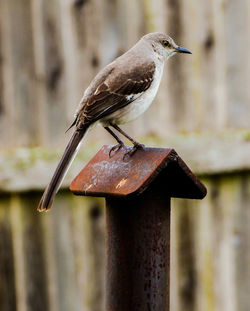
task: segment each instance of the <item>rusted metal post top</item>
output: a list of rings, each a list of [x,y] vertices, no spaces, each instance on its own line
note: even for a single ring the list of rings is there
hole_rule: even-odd
[[[109,152],[112,146],[104,145],[98,153],[94,156],[73,181],[69,189],[76,195],[107,197],[128,198],[136,197],[145,191],[151,184],[155,184],[157,179],[157,187],[161,187],[160,191],[170,197],[197,199],[202,199],[206,194],[206,188],[191,171],[175,151],[174,149],[156,148],[146,148],[143,150],[139,150],[131,157],[127,157],[123,158],[125,154],[131,147],[125,147],[111,157],[109,157]]]

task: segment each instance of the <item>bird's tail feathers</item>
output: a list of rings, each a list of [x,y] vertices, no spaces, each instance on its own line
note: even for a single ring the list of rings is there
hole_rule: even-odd
[[[38,206],[37,210],[41,212],[46,211],[50,209],[53,202],[55,196],[73,160],[77,153],[80,146],[81,141],[88,128],[87,124],[85,127],[81,128],[81,130],[76,130],[73,134],[69,142],[59,163],[50,182],[46,188]]]

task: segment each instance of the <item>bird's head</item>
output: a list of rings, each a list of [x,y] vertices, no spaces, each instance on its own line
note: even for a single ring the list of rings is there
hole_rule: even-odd
[[[142,39],[147,41],[151,45],[155,52],[166,59],[167,59],[176,54],[177,53],[183,53],[192,54],[191,51],[177,45],[171,37],[163,33],[156,32],[154,33],[150,33],[144,36]]]

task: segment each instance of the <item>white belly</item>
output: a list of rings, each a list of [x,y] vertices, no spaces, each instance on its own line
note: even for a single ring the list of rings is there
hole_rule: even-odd
[[[117,124],[122,124],[127,123],[136,119],[137,118],[147,110],[152,103],[157,93],[160,83],[162,76],[164,64],[161,65],[163,66],[157,66],[158,69],[155,72],[154,78],[152,83],[151,85],[145,92],[138,96],[138,98],[131,103],[115,112],[110,115],[103,120],[101,120],[101,123],[107,123],[108,121],[112,121]]]

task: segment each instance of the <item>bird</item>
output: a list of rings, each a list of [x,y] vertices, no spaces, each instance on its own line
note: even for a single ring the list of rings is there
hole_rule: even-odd
[[[171,57],[178,53],[192,54],[189,50],[177,45],[169,35],[159,32],[145,34],[132,48],[104,67],[95,77],[85,91],[76,111],[74,120],[69,129],[75,127],[74,131],[55,170],[53,177],[45,190],[38,206],[38,211],[48,211],[51,207],[55,196],[80,146],[82,140],[87,131],[95,125],[99,124],[114,137],[118,144],[114,146],[110,149],[109,156],[117,152],[124,146],[123,142],[114,131],[114,129],[133,143],[133,147],[125,156],[131,156],[140,148],[145,147],[135,140],[122,130],[119,125],[124,124],[136,119],[148,109],[155,97],[161,81],[165,62]]]

